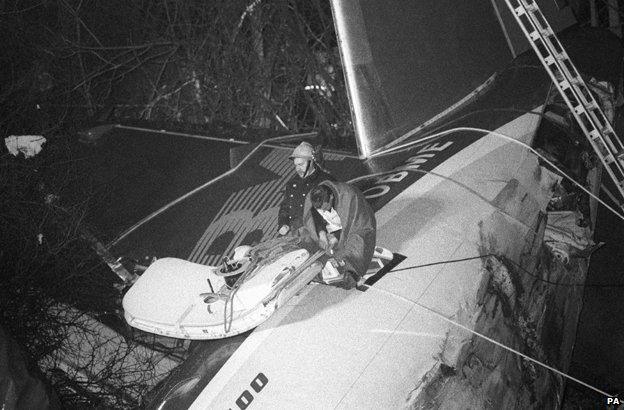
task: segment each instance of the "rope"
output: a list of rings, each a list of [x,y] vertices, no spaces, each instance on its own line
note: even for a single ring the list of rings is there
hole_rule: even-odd
[[[252,259],[245,271],[236,281],[232,287],[231,291],[225,300],[224,313],[224,330],[227,334],[231,329],[234,313],[233,303],[235,295],[240,287],[247,279],[253,273],[258,269],[260,265],[265,266],[273,262],[276,255],[273,255],[274,250],[283,248],[293,243],[299,243],[299,238],[290,238],[286,239],[275,239],[269,242],[270,246],[258,246],[251,251],[252,255]],[[299,273],[306,269],[323,255],[326,251],[320,250],[309,257],[297,268],[288,276],[288,278],[278,285],[285,287],[290,284]],[[258,252],[260,249],[266,253],[266,257],[258,259]],[[286,253],[281,253],[277,255],[278,259]],[[276,291],[274,288],[270,293],[272,294]],[[228,316],[228,309],[229,311],[229,319]]]
[[[420,268],[438,265],[443,264],[454,263],[472,260],[485,258],[490,256],[499,257],[495,254],[486,254],[484,255],[480,255],[476,256],[444,261],[433,262],[425,264],[417,265],[413,265],[408,267],[404,267],[400,269],[394,269],[389,271],[388,273],[391,273]]]
[[[258,260],[254,255],[251,261],[247,268],[236,281],[233,285],[230,293],[225,300],[224,311],[224,330],[226,334],[230,331],[233,320],[234,312],[233,301],[235,295],[242,284],[250,275],[257,267]],[[230,311],[229,320],[228,319],[228,307]]]
[[[538,360],[534,359],[519,351],[505,345],[485,335],[467,327],[447,317],[441,313],[418,302],[404,297],[389,291],[368,285],[364,285],[367,289],[371,289],[380,293],[392,296],[407,303],[411,303],[454,325],[496,345],[506,350],[522,357],[527,360],[554,372],[565,378],[569,379],[607,397],[615,397],[576,378],[560,371]]]

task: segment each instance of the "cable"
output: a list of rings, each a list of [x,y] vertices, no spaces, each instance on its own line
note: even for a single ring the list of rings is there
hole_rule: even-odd
[[[507,258],[503,258],[498,255],[497,259],[502,259],[509,262],[521,270],[528,275],[539,281],[553,285],[557,286],[576,287],[588,287],[607,288],[611,287],[616,288],[624,287],[624,285],[604,285],[590,284],[588,285],[584,283],[564,283],[556,282],[546,279],[540,277],[529,271],[523,267],[517,262]]]
[[[521,270],[528,275],[537,280],[546,283],[557,286],[578,287],[603,288],[624,288],[624,284],[620,285],[595,284],[579,283],[563,283],[551,281],[538,276],[524,268],[518,263],[512,260],[497,254],[489,253],[489,254],[450,260],[433,262],[419,265],[414,265],[388,271],[388,273],[392,273],[438,265],[454,263],[478,259],[481,259],[492,256],[504,262],[509,262]]]
[[[468,113],[462,115],[436,127],[432,128],[429,132],[434,132],[443,128],[445,128],[452,124],[460,121],[468,117],[476,114],[496,112],[514,112],[534,115],[546,120],[550,122],[554,126],[566,133],[568,133],[571,131],[560,124],[542,112],[538,112],[531,110],[520,109],[514,108],[490,108],[488,109],[475,110]],[[539,68],[542,69],[541,65]]]
[[[413,145],[421,143],[425,141],[460,131],[485,133],[486,134],[501,138],[521,146],[529,150],[553,168],[560,174],[612,212],[617,217],[624,221],[624,216],[614,209],[568,175],[553,163],[534,149],[528,145],[511,137],[498,132],[480,128],[468,127],[457,127],[424,137],[418,140],[403,144],[372,155],[371,158],[384,155],[387,155],[393,152],[406,149]]]
[[[479,259],[491,256],[498,256],[495,254],[487,254],[485,255],[481,255],[477,256],[451,260],[441,261],[424,264],[418,265],[414,265],[406,267],[399,269],[391,269],[388,273],[400,272],[401,271],[420,268],[439,265],[441,264],[454,263],[472,260]]]
[[[369,290],[373,290],[380,293],[395,297],[395,298],[420,307],[449,323],[469,332],[502,348],[536,364],[554,372],[565,378],[572,380],[590,389],[607,397],[615,397],[607,393],[580,380],[558,370],[538,360],[532,358],[525,354],[503,344],[485,335],[467,327],[447,317],[441,313],[416,301],[412,300],[389,291],[367,285],[363,285]]]
[[[232,325],[234,314],[234,309],[233,305],[234,301],[234,298],[240,287],[255,270],[258,266],[258,260],[256,256],[252,254],[249,264],[245,270],[235,282],[232,286],[230,293],[225,300],[224,311],[224,332],[227,334],[230,330]],[[228,307],[229,309],[230,317],[228,322]]]

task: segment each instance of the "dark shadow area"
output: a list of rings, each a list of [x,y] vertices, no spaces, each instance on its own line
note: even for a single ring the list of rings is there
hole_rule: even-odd
[[[584,293],[583,306],[578,326],[576,341],[570,366],[569,374],[608,393],[621,398],[624,393],[624,321],[624,270],[621,257],[624,253],[624,222],[601,206],[598,211],[595,242],[605,241],[604,247],[592,255]],[[567,381],[562,409],[599,408],[606,404],[605,397],[572,381]],[[605,194],[600,198],[610,203]]]

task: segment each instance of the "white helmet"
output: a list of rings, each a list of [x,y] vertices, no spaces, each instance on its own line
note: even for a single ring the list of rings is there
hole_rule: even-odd
[[[234,254],[232,258],[232,260],[238,260],[243,259],[248,257],[252,247],[248,245],[243,245],[236,247],[234,250]]]

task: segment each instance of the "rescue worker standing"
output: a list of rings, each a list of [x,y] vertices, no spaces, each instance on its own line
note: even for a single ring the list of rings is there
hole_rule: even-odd
[[[320,154],[315,152],[311,144],[307,142],[303,142],[296,147],[290,157],[293,161],[296,173],[287,183],[283,195],[284,197],[278,213],[278,231],[279,235],[296,234],[296,231],[303,226],[303,210],[306,197],[311,190],[321,182],[327,180],[335,181],[334,177],[320,168],[319,163],[321,158],[317,158]]]

